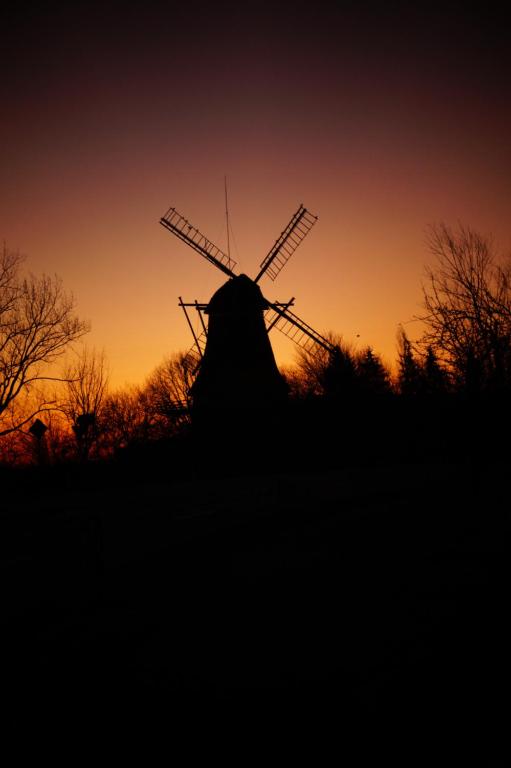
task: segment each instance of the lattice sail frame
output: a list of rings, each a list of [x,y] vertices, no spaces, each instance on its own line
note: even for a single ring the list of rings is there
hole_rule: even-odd
[[[313,215],[301,204],[285,229],[281,234],[270,251],[260,265],[260,271],[254,281],[257,283],[262,276],[267,275],[273,282],[291,257],[291,256],[309,232],[316,222],[318,217]]]
[[[232,259],[207,238],[184,217],[177,212],[175,208],[169,208],[163,217],[160,218],[160,223],[180,239],[186,243],[223,272],[231,277],[235,277],[235,272],[236,262]]]

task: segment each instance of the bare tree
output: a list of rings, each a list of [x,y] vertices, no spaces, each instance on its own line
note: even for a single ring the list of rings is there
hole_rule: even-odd
[[[152,422],[161,426],[165,432],[173,431],[189,421],[188,410],[190,402],[190,388],[193,382],[193,375],[184,353],[177,353],[164,360],[152,373],[146,383],[143,393],[145,407]]]
[[[26,464],[32,462],[31,443],[31,436],[20,431],[13,431],[4,435],[0,441],[0,465],[13,465]]]
[[[334,354],[322,348],[315,348],[314,353],[299,347],[296,354],[296,361],[297,375],[292,383],[292,391],[297,391],[302,396],[310,396],[339,394],[352,392],[356,376],[356,352],[338,335],[330,332],[326,334],[326,338],[337,349]]]
[[[479,389],[510,383],[511,365],[510,345],[511,337],[511,277],[510,264],[506,265],[497,257],[491,239],[460,225],[455,232],[443,223],[430,228],[428,246],[437,263],[426,269],[426,283],[423,287],[424,314],[418,317],[427,327],[421,342],[424,349],[430,347],[449,368],[456,379],[462,383],[477,376]]]
[[[75,360],[67,365],[64,372],[65,387],[66,391],[64,411],[71,421],[76,422],[77,417],[86,413],[99,414],[105,395],[108,382],[107,364],[104,353],[84,347],[76,356]]]
[[[20,273],[22,257],[11,252],[4,246],[0,258],[0,435],[19,429],[33,419],[36,414],[52,407],[52,403],[41,399],[25,412],[13,418],[13,406],[20,395],[33,393],[43,381],[59,378],[51,375],[51,367],[62,355],[70,344],[84,335],[89,329],[87,324],[74,315],[74,297],[65,294],[60,278],[46,276],[36,277],[32,275],[22,279]],[[12,418],[6,419],[8,413]]]
[[[108,394],[103,402],[100,435],[100,441],[101,451],[104,455],[108,455],[133,444],[146,442],[150,438],[152,426],[148,417],[142,392],[138,387],[132,387],[120,391]]]
[[[69,363],[64,372],[65,386],[65,393],[62,409],[70,421],[78,443],[80,457],[84,460],[88,458],[90,451],[97,437],[100,418],[108,381],[107,367],[104,353],[83,347],[73,362]]]
[[[0,259],[0,328],[2,332],[8,327],[10,318],[9,314],[13,308],[18,293],[17,278],[19,270],[24,258],[21,254],[9,251],[4,242]]]
[[[309,382],[303,374],[299,367],[295,365],[289,365],[285,366],[280,366],[279,371],[283,377],[288,387],[289,395],[292,400],[302,400],[307,398],[310,394]]]

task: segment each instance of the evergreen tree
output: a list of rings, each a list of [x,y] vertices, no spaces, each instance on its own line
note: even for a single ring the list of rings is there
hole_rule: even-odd
[[[447,372],[439,363],[437,355],[432,347],[428,345],[424,362],[422,368],[422,393],[429,395],[436,395],[445,393],[449,391],[450,387],[449,377]]]
[[[374,353],[371,347],[367,347],[359,358],[357,367],[359,386],[361,392],[381,395],[391,393],[390,374],[382,362],[378,355]]]
[[[358,387],[356,363],[354,357],[348,348],[338,345],[335,351],[331,356],[328,364],[325,368],[322,375],[322,385],[324,396],[337,399],[341,397],[350,396],[356,393]]]
[[[423,378],[423,374],[420,363],[415,358],[413,352],[412,345],[404,330],[401,327],[398,334],[398,388],[400,393],[407,396],[420,394],[422,390]]]

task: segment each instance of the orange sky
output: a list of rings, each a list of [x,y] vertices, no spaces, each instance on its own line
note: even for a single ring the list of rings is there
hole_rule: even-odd
[[[2,10],[3,38],[0,143],[0,235],[10,247],[26,253],[31,271],[58,273],[76,297],[78,312],[93,323],[88,343],[104,349],[110,362],[112,384],[141,383],[166,354],[190,347],[191,338],[176,298],[208,300],[225,276],[157,224],[161,215],[172,205],[220,247],[226,249],[223,178],[228,177],[231,224],[235,236],[230,249],[241,270],[251,276],[301,201],[320,219],[274,284],[265,278],[260,284],[267,298],[283,300],[296,296],[295,312],[320,332],[334,331],[360,346],[370,344],[389,361],[394,360],[397,325],[408,322],[420,309],[420,281],[428,255],[424,240],[427,224],[441,220],[465,223],[494,236],[500,249],[510,251],[511,152],[510,59],[504,25],[489,4],[477,15],[461,3],[410,9],[405,4],[319,3],[313,8],[299,1],[273,9],[265,3],[217,4],[205,14],[200,3],[166,6],[80,3],[63,12],[58,4]],[[293,361],[293,344],[276,333],[273,341],[278,363]]]

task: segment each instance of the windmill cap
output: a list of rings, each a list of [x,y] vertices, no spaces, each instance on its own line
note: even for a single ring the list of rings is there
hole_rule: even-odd
[[[244,314],[263,311],[268,308],[268,303],[264,298],[258,285],[244,273],[240,275],[230,279],[215,292],[211,299],[205,312],[208,314]]]

